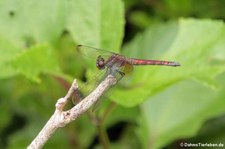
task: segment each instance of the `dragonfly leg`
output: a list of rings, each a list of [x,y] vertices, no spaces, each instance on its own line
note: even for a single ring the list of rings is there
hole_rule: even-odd
[[[111,69],[107,69],[105,77],[110,74],[114,76],[115,78],[116,76],[117,81],[120,81],[125,75],[125,73],[117,69],[113,70]]]
[[[118,79],[119,82],[125,75],[125,73],[121,71],[117,70],[116,70],[120,76]]]

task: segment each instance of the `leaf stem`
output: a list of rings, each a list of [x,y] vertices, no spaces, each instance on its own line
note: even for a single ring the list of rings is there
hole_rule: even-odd
[[[104,149],[109,149],[110,143],[107,133],[103,125],[102,121],[101,119],[99,125],[97,125],[98,132],[99,136],[99,141],[102,145]]]

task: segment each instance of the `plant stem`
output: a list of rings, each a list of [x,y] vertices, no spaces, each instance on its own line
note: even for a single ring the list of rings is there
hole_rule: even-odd
[[[107,133],[104,128],[102,124],[102,122],[100,122],[98,126],[97,125],[99,136],[99,140],[102,145],[104,149],[109,149],[110,144],[109,139]]]

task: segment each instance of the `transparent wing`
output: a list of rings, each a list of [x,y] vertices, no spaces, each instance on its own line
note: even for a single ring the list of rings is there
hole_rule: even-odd
[[[74,92],[72,99],[73,104],[75,105],[85,98],[86,97],[92,92],[94,91],[101,81],[105,78],[107,73],[105,72],[108,70],[104,70],[99,72],[90,79],[92,80],[90,80],[85,83],[80,87],[79,88],[79,89]],[[92,112],[94,112],[98,110],[101,106],[103,100],[108,99],[109,95],[108,93],[112,94],[111,93],[111,88],[107,90],[97,101],[92,107]]]
[[[90,79],[78,88],[79,89],[75,92],[74,93],[72,100],[74,104],[76,104],[80,101],[82,100],[87,96],[99,85],[100,81],[104,78],[105,74],[105,70],[101,71],[99,71],[99,72],[93,75],[92,75],[91,79]]]
[[[131,72],[132,72],[133,68],[134,67],[130,64],[126,62],[124,63],[127,59],[122,55],[101,49],[96,48],[84,45],[78,45],[77,48],[78,53],[83,57],[86,63],[89,67],[96,68],[96,62],[98,57],[100,56],[106,60],[106,61],[113,55],[121,55],[119,56],[124,57],[124,61],[116,61],[111,62],[111,65],[115,65],[117,66],[119,71],[125,73],[123,74],[127,74]],[[123,63],[125,64],[123,66],[119,66]]]
[[[78,45],[77,48],[78,52],[84,55],[92,57],[94,56],[95,57],[99,55],[106,56],[110,56],[114,54],[118,54],[117,53],[111,52],[103,49],[95,48],[90,46],[82,45]]]
[[[96,61],[98,57],[99,56],[104,57],[102,58],[107,59],[114,54],[115,54],[117,53],[110,52],[102,49],[98,49],[93,47],[82,45],[78,45],[77,48],[77,50],[81,57],[82,57],[86,60],[90,60],[91,59]]]
[[[107,60],[113,55],[118,54],[116,53],[110,52],[102,49],[98,49],[93,47],[82,45],[78,45],[77,48],[77,50],[81,57],[83,57],[89,69],[91,67],[97,69],[96,66],[96,62],[98,57],[100,56],[106,60]],[[87,83],[86,83],[82,86],[74,97],[73,100],[77,102],[74,103],[76,103],[84,98],[92,92],[99,84],[110,72],[109,68],[107,68],[107,69],[99,71],[90,77],[90,74],[87,75],[87,78],[90,78]],[[118,81],[123,78],[123,74],[125,75],[132,71],[133,67],[133,66],[128,63],[124,62],[126,61],[126,57],[124,60],[125,61],[116,61],[116,60],[112,62],[112,65],[117,65],[116,68],[118,67],[117,71],[113,71],[115,76],[118,80]],[[100,105],[98,104],[102,102],[99,100],[94,107],[94,109]],[[121,67],[119,66],[123,63],[126,65],[121,66]],[[92,71],[87,71],[92,73],[94,72]]]
[[[84,45],[78,45],[77,48],[77,50],[79,54],[85,61],[86,65],[88,65],[88,67],[95,68],[96,68],[96,61],[98,57],[99,56],[100,56],[106,60],[110,58],[113,54],[117,54],[116,53],[110,52],[105,50],[92,47]]]

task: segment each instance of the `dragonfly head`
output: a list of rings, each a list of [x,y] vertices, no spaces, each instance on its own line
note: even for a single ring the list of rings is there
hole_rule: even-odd
[[[96,62],[96,65],[99,70],[101,70],[105,69],[105,62],[104,58],[101,57],[101,55],[99,55]]]

